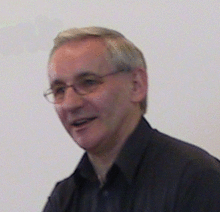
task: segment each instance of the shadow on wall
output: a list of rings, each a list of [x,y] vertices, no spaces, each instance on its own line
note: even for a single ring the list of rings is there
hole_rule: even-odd
[[[5,56],[10,55],[17,55],[22,53],[26,51],[33,53],[39,50],[44,51],[50,49],[52,45],[52,39],[56,36],[57,32],[61,30],[63,26],[62,20],[55,19],[51,20],[44,16],[37,16],[34,23],[27,22],[25,23],[20,23],[15,26],[4,27],[0,29],[0,54]]]

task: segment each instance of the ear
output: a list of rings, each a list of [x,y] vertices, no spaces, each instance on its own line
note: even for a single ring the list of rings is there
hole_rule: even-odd
[[[148,84],[147,73],[145,69],[143,68],[137,68],[132,71],[132,90],[131,101],[135,103],[139,103],[143,100],[144,100],[147,94]]]

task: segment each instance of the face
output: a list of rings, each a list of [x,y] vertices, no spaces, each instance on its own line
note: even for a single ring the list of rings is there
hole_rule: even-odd
[[[114,75],[110,75],[103,79],[103,83],[99,85],[97,89],[91,93],[84,95],[78,95],[71,86],[67,89],[63,102],[59,104],[55,104],[55,108],[58,115],[66,130],[78,145],[89,152],[97,153],[107,151],[115,146],[119,141],[123,141],[129,132],[128,132],[130,120],[133,113],[133,105],[130,98],[131,94],[130,90],[131,80],[131,74],[121,72]],[[116,71],[114,69],[107,60],[104,43],[98,39],[91,38],[81,41],[72,41],[65,44],[56,50],[49,63],[49,76],[50,84],[59,83],[68,85],[72,85],[81,75],[90,73],[103,76],[103,75]]]

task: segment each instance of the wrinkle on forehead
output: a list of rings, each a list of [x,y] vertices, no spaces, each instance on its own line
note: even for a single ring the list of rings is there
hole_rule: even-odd
[[[66,73],[72,73],[70,69],[71,66],[74,67],[74,74],[78,74],[84,72],[92,72],[97,74],[97,71],[104,73],[109,70],[102,70],[104,69],[108,69],[112,70],[113,69],[107,58],[106,46],[105,46],[104,42],[99,39],[89,39],[81,41],[74,41],[66,43],[55,51],[48,66],[48,76],[50,80],[54,79],[59,78],[57,70],[61,71],[63,77]]]

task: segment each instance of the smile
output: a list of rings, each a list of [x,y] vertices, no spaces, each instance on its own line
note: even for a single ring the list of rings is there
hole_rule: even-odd
[[[74,121],[71,125],[75,127],[80,127],[94,120],[95,119],[97,118],[95,117],[91,117],[93,118],[85,118]]]

